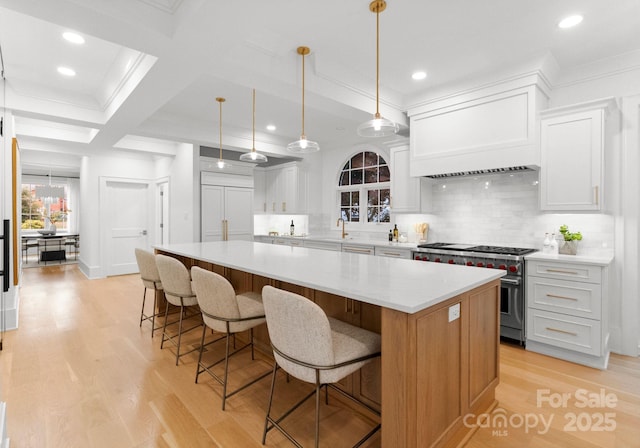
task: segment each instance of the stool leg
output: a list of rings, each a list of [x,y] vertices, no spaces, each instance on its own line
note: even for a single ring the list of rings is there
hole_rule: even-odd
[[[163,344],[165,340],[165,336],[167,323],[168,315],[169,303],[167,300],[166,305],[166,307],[164,319],[164,323],[163,327],[162,338],[160,347],[161,349],[163,348]]]
[[[265,445],[266,441],[266,437],[268,429],[268,424],[270,416],[270,411],[272,406],[274,390],[275,386],[277,370],[278,367],[277,362],[274,361],[273,371],[268,406],[266,415],[262,441],[262,445]]]
[[[225,408],[227,395],[227,387],[228,371],[229,351],[230,343],[229,322],[226,322],[227,328],[226,344],[225,359],[225,367],[223,385],[223,392],[222,409],[224,412]]]
[[[204,368],[201,372],[200,367],[201,363],[205,344],[204,344],[207,326],[203,324],[203,329],[200,348],[196,374],[195,383],[197,384],[198,382],[199,374],[205,371]]]
[[[179,323],[178,332],[178,339],[176,357],[176,365],[177,367],[179,363],[180,351],[181,342],[182,330],[183,322],[184,308],[182,298],[181,299],[181,307]]]
[[[157,306],[157,298],[156,291],[154,288],[154,299],[152,319],[152,328],[151,337],[153,338],[156,329],[155,325],[155,321]]]
[[[319,429],[320,407],[320,396],[321,392],[320,375],[320,371],[316,369],[315,402],[316,409],[315,422],[315,448],[319,448]]]
[[[144,313],[144,309],[146,297],[146,292],[147,288],[146,287],[144,288],[143,297],[142,306],[140,318],[140,326],[139,324],[140,328],[142,325]]]

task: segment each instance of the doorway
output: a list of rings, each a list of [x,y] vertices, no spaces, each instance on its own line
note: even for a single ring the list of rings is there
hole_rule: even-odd
[[[149,239],[148,230],[153,221],[148,212],[148,205],[151,201],[149,183],[142,181],[131,181],[108,179],[103,179],[105,206],[101,214],[105,227],[103,232],[104,249],[103,253],[105,258],[106,276],[110,276],[137,273],[138,268],[135,256],[135,248],[149,249]]]

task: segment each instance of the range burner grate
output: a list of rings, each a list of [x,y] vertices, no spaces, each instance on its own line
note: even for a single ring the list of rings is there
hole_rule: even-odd
[[[525,255],[536,251],[534,250],[536,249],[526,248],[508,247],[496,246],[480,245],[482,246],[474,246],[467,249],[470,251],[484,253],[488,253],[504,255],[518,255],[516,256]]]

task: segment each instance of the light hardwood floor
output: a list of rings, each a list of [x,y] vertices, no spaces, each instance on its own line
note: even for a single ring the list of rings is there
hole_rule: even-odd
[[[176,368],[173,348],[168,344],[160,351],[160,332],[151,340],[148,322],[139,329],[138,322],[143,288],[138,274],[88,281],[74,264],[24,270],[20,307],[20,330],[5,333],[4,349],[0,354],[1,399],[7,402],[8,431],[13,447],[260,447],[270,380],[266,378],[227,401],[227,411],[221,411],[221,387],[206,375],[201,375],[200,384],[194,384],[196,354],[184,356]],[[612,355],[608,371],[600,371],[528,352],[504,343],[501,347],[501,383],[497,391],[498,406],[485,421],[469,415],[467,423],[483,425],[468,442],[467,447],[640,447],[640,359]],[[322,406],[321,446],[350,446],[371,426],[372,420],[332,400],[329,406]],[[236,384],[271,368],[266,358],[252,362],[246,353],[231,363],[232,382]],[[306,447],[312,440],[313,402],[288,419],[288,426]],[[293,380],[288,384],[280,374],[276,387],[276,411],[284,409],[310,388]],[[293,446],[275,431],[267,437],[267,447]],[[185,343],[192,346],[199,340],[200,330],[194,330]],[[554,407],[562,393],[566,395],[566,407]],[[364,446],[378,447],[381,439],[377,436]],[[506,424],[499,426],[497,415],[506,414]],[[207,356],[216,356],[220,351],[212,350]],[[608,396],[609,403],[602,403],[600,398]]]

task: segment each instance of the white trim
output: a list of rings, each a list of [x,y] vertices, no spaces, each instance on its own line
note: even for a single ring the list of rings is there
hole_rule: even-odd
[[[640,229],[638,223],[640,216],[640,183],[638,177],[638,171],[640,167],[640,158],[638,154],[640,147],[640,94],[622,99],[623,118],[622,135],[621,186],[621,202],[622,238],[617,238],[615,252],[623,257],[619,262],[621,283],[619,290],[621,317],[621,339],[618,344],[623,355],[636,356],[640,355],[640,309],[638,293],[639,289],[638,273],[640,268],[639,263],[639,235]]]

